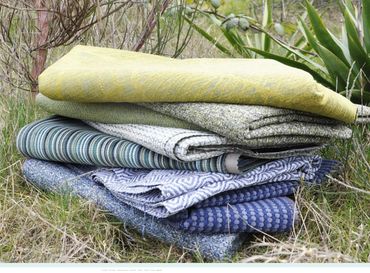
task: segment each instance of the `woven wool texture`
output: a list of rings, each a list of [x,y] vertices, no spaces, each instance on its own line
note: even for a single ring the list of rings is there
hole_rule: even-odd
[[[222,233],[233,233],[246,232],[250,233],[257,232],[271,233],[286,232],[291,231],[294,225],[295,214],[295,205],[294,201],[286,197],[278,197],[244,203],[240,203],[233,205],[229,205],[217,207],[209,207],[192,210],[186,220],[173,222],[174,227],[178,229],[193,233],[207,233],[211,234]]]
[[[183,213],[180,213],[178,217],[177,215],[172,216],[174,219],[181,218],[183,219],[185,214],[187,219],[190,212],[194,210],[199,208],[212,207],[218,207],[230,205],[234,205],[240,203],[246,203],[270,198],[277,197],[289,196],[294,194],[302,183],[299,181],[281,181],[279,182],[275,182],[246,187],[240,189],[227,191],[217,194],[202,201],[196,204],[191,208],[190,208]],[[325,172],[322,165],[321,167],[322,173],[326,173]],[[318,183],[322,181],[322,178],[316,180]]]
[[[358,105],[357,108],[358,108],[357,112],[357,116],[356,123],[361,124],[366,124],[370,123],[370,107],[361,105]]]
[[[206,173],[186,171],[170,170],[145,170],[121,168],[123,169],[102,170],[93,174],[94,180],[100,182],[122,201],[139,209],[151,215],[162,218],[168,217],[220,193],[245,187],[261,184],[283,181],[301,181],[302,179],[310,183],[317,183],[321,182],[325,175],[330,172],[336,162],[323,160],[318,156],[302,156],[282,159],[269,162],[255,168],[242,175],[238,175],[217,173]]]
[[[351,129],[341,123],[330,119],[314,116],[299,112],[289,110],[270,107],[206,103],[158,103],[154,104],[141,104],[152,109],[193,123],[202,127],[239,143],[253,143],[262,147],[269,147],[277,145],[285,145],[302,143],[316,143],[322,141],[328,141],[328,138],[350,138],[352,134]]]
[[[115,216],[126,225],[133,228],[139,232],[143,238],[153,237],[162,241],[170,245],[174,245],[196,253],[206,258],[218,260],[230,259],[234,254],[243,242],[245,238],[245,234],[193,234],[175,229],[166,222],[149,216],[138,210],[119,201],[105,188],[97,184],[84,173],[94,170],[96,167],[74,166],[31,159],[25,161],[23,168],[23,172],[27,181],[44,190],[48,190],[60,194],[73,195],[84,198],[90,202],[94,203],[111,214]]]
[[[85,121],[85,123],[104,133],[131,141],[141,145],[155,152],[166,156],[176,160],[190,161],[206,159],[228,153],[242,154],[247,156],[259,158],[279,158],[296,155],[309,154],[321,148],[324,138],[308,137],[294,137],[278,136],[261,138],[245,141],[243,145],[232,141],[228,141],[225,137],[209,132],[154,126],[135,124],[108,124]],[[336,133],[341,136],[342,132],[339,131]],[[309,142],[302,146],[303,141]],[[302,123],[302,128],[306,125]],[[316,143],[317,139],[320,143]]]
[[[196,233],[212,233],[253,232],[259,231],[268,232],[284,232],[289,231],[293,227],[295,216],[295,206],[293,201],[286,197],[294,194],[298,189],[301,183],[297,181],[282,181],[247,187],[218,194],[203,201],[190,208],[168,218],[168,219],[175,228],[189,232]]]
[[[50,99],[42,94],[38,94],[36,97],[36,103],[45,110],[53,114],[78,119],[98,122],[120,124],[142,124],[178,128],[192,129],[197,130],[201,129],[199,126],[152,110],[135,104],[127,103],[84,103],[65,101],[59,101]]]
[[[127,140],[104,134],[87,125],[81,121],[57,116],[53,116],[27,125],[21,129],[17,137],[17,148],[25,156],[38,159],[70,163],[93,165],[107,167],[122,167],[156,169],[169,169],[188,170],[210,172],[240,173],[265,162],[267,160],[249,158],[234,154],[227,154],[207,159],[194,161],[184,162],[172,159],[154,152],[142,146]]]
[[[305,111],[347,122],[353,122],[356,117],[357,107],[347,99],[317,83],[310,74],[304,71],[284,65],[274,60],[262,59],[205,59],[172,59],[166,57],[114,49],[85,46],[76,46],[67,54],[45,70],[39,77],[39,91],[50,99],[80,102],[207,102],[264,105]]]

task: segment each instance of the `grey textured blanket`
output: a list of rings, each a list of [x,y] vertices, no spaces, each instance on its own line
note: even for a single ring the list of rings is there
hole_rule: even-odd
[[[321,143],[325,142],[326,138],[318,137],[311,137],[312,143],[304,143],[310,138],[306,137],[268,137],[261,139],[251,139],[242,144],[235,141],[230,141],[226,138],[217,134],[211,132],[199,131],[185,129],[164,127],[136,124],[108,124],[85,121],[85,123],[104,133],[137,143],[155,152],[176,160],[185,161],[193,161],[211,158],[227,153],[240,154],[257,158],[281,158],[295,155],[310,154],[322,147]],[[261,148],[260,147],[263,143],[267,144]],[[274,147],[268,147],[270,143]]]
[[[360,124],[366,124],[370,123],[370,107],[361,105],[358,105],[357,108],[357,117],[355,123]]]
[[[321,138],[321,141],[326,141],[330,138],[350,138],[352,133],[350,128],[339,122],[331,119],[325,118],[302,112],[264,106],[222,104],[206,103],[146,103],[141,105],[151,109],[195,124],[239,143],[250,143],[254,141],[257,147],[273,147],[277,145],[284,145],[288,146],[294,143],[314,143],[315,138]]]

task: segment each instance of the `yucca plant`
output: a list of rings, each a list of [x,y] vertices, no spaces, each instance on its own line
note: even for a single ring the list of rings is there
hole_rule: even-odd
[[[256,51],[262,56],[275,59],[286,64],[303,69],[310,73],[317,81],[349,98],[353,101],[359,103],[366,104],[370,104],[370,0],[363,0],[360,9],[359,9],[348,0],[338,2],[343,18],[343,24],[341,27],[341,34],[339,38],[331,32],[324,23],[322,18],[310,2],[306,0],[306,11],[304,15],[299,18],[298,26],[305,40],[305,49],[310,49],[318,56],[308,59],[308,55],[301,51],[300,54],[294,54],[295,61],[291,63],[291,55],[281,56],[276,56],[260,50],[250,49]],[[294,62],[297,61],[305,65],[301,67]],[[308,18],[309,24],[305,22],[306,15]],[[286,48],[290,53],[291,49]]]
[[[306,9],[304,13],[299,19],[297,30],[293,31],[290,38],[285,41],[273,34],[283,31],[280,24],[272,22],[272,0],[264,0],[263,20],[260,24],[253,18],[243,15],[221,16],[216,9],[212,12],[198,11],[202,15],[207,16],[216,27],[223,33],[226,43],[214,38],[209,32],[192,22],[193,28],[227,55],[235,57],[254,58],[262,57],[274,59],[287,65],[307,71],[320,83],[350,98],[357,103],[370,104],[370,0],[364,0],[361,7],[362,13],[348,0],[338,2],[343,18],[341,38],[334,35],[325,25],[322,18],[310,2],[306,1]],[[248,22],[246,29],[240,23],[244,20]],[[256,31],[252,36],[250,31],[240,32],[247,29]],[[275,33],[271,31],[275,25]],[[305,22],[307,16],[309,24]]]
[[[310,29],[301,17],[299,21],[299,26],[305,38],[313,49],[318,55],[326,68],[331,84],[331,88],[349,97],[354,101],[370,104],[370,0],[363,0],[360,10],[348,0],[339,2],[344,21],[343,21],[341,37],[337,37],[326,27],[316,9],[306,0],[306,8],[311,27]],[[362,15],[359,11],[362,10]]]

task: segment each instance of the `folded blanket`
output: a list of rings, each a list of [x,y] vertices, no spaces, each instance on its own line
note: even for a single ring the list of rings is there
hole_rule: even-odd
[[[247,187],[218,194],[203,201],[188,209],[167,218],[175,228],[194,233],[213,233],[254,232],[258,231],[267,232],[285,232],[291,230],[297,217],[295,215],[295,205],[293,201],[286,197],[296,193],[301,183],[297,181],[282,181]]]
[[[192,234],[182,231],[176,230],[166,222],[157,219],[144,214],[144,213],[117,200],[108,190],[92,181],[88,176],[83,176],[83,173],[95,169],[95,167],[88,168],[80,166],[76,166],[47,162],[32,159],[24,161],[23,170],[24,175],[29,182],[42,189],[47,190],[61,194],[72,194],[83,198],[94,203],[115,216],[126,225],[135,229],[141,233],[143,237],[152,237],[160,240],[168,244],[172,244],[190,251],[198,253],[204,257],[217,260],[221,260],[230,259],[243,242],[245,238],[245,234],[217,234],[213,235],[197,234]]]
[[[59,101],[50,99],[42,94],[38,94],[36,97],[36,103],[48,112],[62,116],[78,119],[99,122],[106,123],[129,124],[142,124],[178,128],[198,130],[202,129],[199,126],[152,110],[136,104],[126,103],[82,103],[66,101]]]
[[[297,192],[298,188],[302,184],[301,181],[278,181],[280,182],[275,182],[246,187],[240,189],[227,191],[213,196],[206,199],[194,205],[193,207],[186,210],[185,211],[170,217],[172,219],[177,219],[179,218],[184,219],[184,213],[188,219],[189,212],[196,209],[200,208],[213,207],[218,207],[237,204],[242,203],[247,203],[255,201],[262,200],[275,197],[283,197],[292,195]],[[327,171],[324,171],[325,167],[323,165],[321,174],[323,174]],[[323,178],[317,178],[317,181],[323,182]]]
[[[207,233],[211,234],[222,233],[231,233],[246,232],[250,233],[257,232],[272,233],[292,231],[296,217],[295,202],[289,198],[285,197],[279,197],[277,198],[268,198],[268,199],[217,207],[210,207],[195,209],[190,211],[187,219],[183,220],[174,221],[172,225],[178,229],[193,233]]]
[[[102,132],[110,135],[119,137],[139,144],[155,152],[166,156],[176,160],[188,161],[201,160],[221,155],[227,153],[235,153],[257,158],[280,158],[297,155],[309,154],[321,148],[329,139],[324,137],[306,136],[297,136],[293,137],[287,136],[276,136],[252,139],[243,142],[229,141],[226,138],[211,132],[198,131],[185,129],[154,126],[135,124],[109,124],[86,121],[84,122]],[[342,136],[351,129],[344,128],[344,132],[338,130],[332,129],[334,135]],[[302,129],[306,127],[306,124],[301,124]],[[332,128],[326,126],[328,130]],[[326,127],[322,125],[323,129]]]
[[[165,57],[147,54],[114,49],[85,46],[76,46],[67,54],[45,70],[39,77],[39,89],[41,93],[52,99],[68,101],[85,102],[207,102],[264,105],[305,111],[347,122],[353,122],[356,117],[357,107],[347,99],[317,83],[309,73],[268,59],[205,59],[173,59]]]
[[[194,124],[150,109],[144,104],[140,105],[132,103],[82,103],[78,102],[53,100],[39,93],[36,97],[36,103],[45,110],[53,114],[78,119],[103,123],[124,124],[143,124],[157,126],[198,130],[203,130],[200,126]],[[262,125],[267,125],[276,123],[283,123],[293,121],[298,121],[323,124],[335,124],[334,120],[329,119],[312,115],[306,112],[302,112],[293,110],[283,109],[274,113],[275,110],[269,111],[275,108],[266,106],[259,106],[260,109],[266,109],[270,115],[262,115],[260,120],[254,120],[250,125],[256,128]],[[370,108],[365,106],[358,105],[357,118],[356,123],[370,123]],[[248,107],[255,108],[252,105],[245,105],[244,107]]]
[[[357,114],[356,123],[359,124],[366,124],[370,123],[370,107],[362,105],[358,105],[357,108]]]
[[[132,169],[124,168],[98,171],[93,174],[94,180],[101,183],[115,195],[119,199],[126,203],[135,207],[149,214],[160,218],[164,218],[177,213],[219,193],[251,186],[261,184],[283,181],[299,181],[303,180],[309,183],[319,183],[331,170],[338,162],[323,160],[318,156],[302,156],[277,160],[266,163],[243,174],[239,175],[216,173],[205,173],[188,171],[168,170],[151,170]]]
[[[350,138],[352,133],[351,129],[339,122],[329,119],[310,115],[305,113],[283,109],[261,106],[256,106],[204,103],[158,103],[154,104],[141,104],[156,111],[158,111],[195,124],[239,143],[248,143],[253,139],[257,144],[262,139],[261,145],[267,145],[270,140],[270,145],[276,145],[280,138],[290,136],[287,140],[287,144],[295,139],[304,143],[314,143],[312,138],[331,138]],[[271,137],[267,140],[263,141],[266,137]]]
[[[160,169],[170,169],[189,170],[209,172],[240,173],[264,163],[267,160],[244,157],[236,154],[225,154],[220,156],[202,160],[186,162],[178,161],[156,153],[138,144],[99,132],[81,121],[62,117],[56,116],[37,121],[27,125],[21,129],[17,137],[17,148],[24,155],[28,157],[46,160],[109,167],[122,167],[137,168]]]

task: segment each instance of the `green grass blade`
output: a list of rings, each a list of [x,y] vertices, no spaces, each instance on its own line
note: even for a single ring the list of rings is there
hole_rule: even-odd
[[[325,73],[326,71],[326,69],[322,66],[305,55],[298,50],[293,48],[277,39],[276,39],[267,32],[263,30],[262,30],[264,33],[270,37],[272,41],[273,41],[283,48],[297,57],[310,64],[317,69]]]
[[[314,50],[317,52],[319,51],[318,45],[318,41],[315,39],[314,35],[309,29],[303,20],[300,18],[298,22],[298,26],[302,32],[304,36]]]
[[[325,65],[333,81],[333,82],[337,82],[339,90],[345,90],[346,86],[347,79],[350,72],[350,68],[338,58],[336,55],[326,48],[320,45],[308,28],[304,23],[305,22],[300,21],[299,24],[306,38],[314,50],[318,53]],[[352,79],[354,77],[351,75]]]
[[[351,16],[351,17],[355,22],[355,16],[354,18],[355,13],[355,10],[353,5],[351,1],[352,0],[339,0],[338,3],[341,11],[343,15],[344,15],[347,10]]]
[[[366,0],[362,1],[362,16],[363,24],[364,42],[365,46],[368,54],[370,54],[370,2],[369,0]]]
[[[342,25],[341,36],[341,43],[342,43],[345,50],[344,49],[344,53],[346,57],[349,61],[349,63],[353,64],[353,61],[350,55],[348,43],[348,41],[346,29],[344,25]]]
[[[247,49],[246,51],[246,46],[243,40],[238,33],[237,33],[232,30],[227,30],[222,27],[220,27],[225,37],[229,42],[230,44],[238,53],[239,54],[245,58],[251,58],[251,56]]]
[[[273,21],[272,18],[272,7],[273,9],[272,3],[273,5],[272,0],[265,0],[264,3],[264,7],[262,24],[262,28],[265,29],[269,28],[271,25]],[[262,42],[263,50],[269,52],[271,48],[271,39],[269,36],[264,33],[261,34],[262,38]]]
[[[338,81],[338,86],[339,90],[343,90],[347,88],[347,81],[349,77],[349,85],[352,84],[352,83],[355,79],[354,73],[351,73],[351,70],[333,53],[324,47],[318,44],[319,48],[318,52],[326,66],[333,79],[337,79]]]

